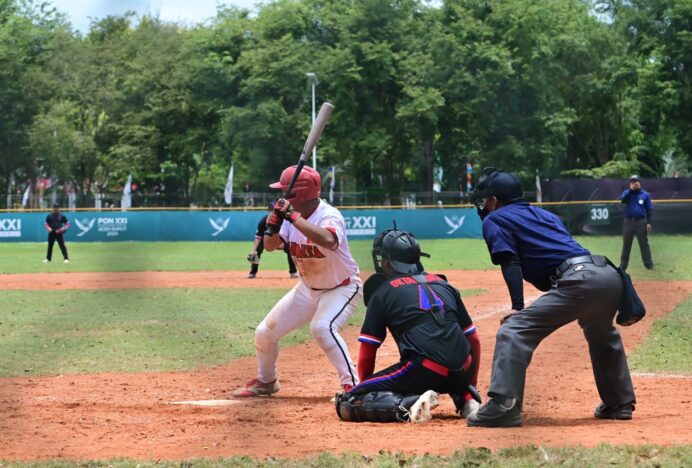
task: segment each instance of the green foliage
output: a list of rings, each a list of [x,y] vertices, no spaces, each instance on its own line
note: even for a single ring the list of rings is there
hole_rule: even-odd
[[[602,166],[591,169],[575,169],[562,171],[560,175],[567,176],[571,176],[579,178],[591,178],[595,179],[606,178],[626,178],[633,174],[640,172],[639,170],[640,166],[637,161],[618,159],[613,159]]]
[[[118,190],[130,172],[145,192],[162,183],[167,194],[218,205],[230,163],[236,163],[237,188],[248,182],[260,191],[287,165],[294,162],[310,123],[310,87],[304,73],[314,72],[318,75],[317,101],[332,100],[337,109],[318,150],[319,167],[340,166],[337,190],[357,190],[391,194],[391,201],[403,190],[431,190],[434,174],[442,169],[444,189],[456,190],[465,179],[465,164],[504,166],[530,178],[535,174],[589,177],[622,176],[633,167],[650,176],[689,171],[692,148],[692,84],[690,80],[692,49],[692,6],[688,0],[551,0],[475,1],[281,0],[260,5],[256,17],[237,7],[220,7],[214,20],[190,28],[163,22],[154,17],[129,14],[95,20],[86,34],[78,34],[51,6],[31,0],[4,0],[0,5],[0,108],[13,110],[0,112],[0,191],[5,192],[12,176],[20,183],[45,175],[73,184],[81,194]]]

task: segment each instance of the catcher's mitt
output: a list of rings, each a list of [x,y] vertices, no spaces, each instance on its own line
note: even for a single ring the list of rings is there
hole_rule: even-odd
[[[246,256],[247,261],[253,264],[259,264],[260,259],[258,254],[256,251],[252,251]]]

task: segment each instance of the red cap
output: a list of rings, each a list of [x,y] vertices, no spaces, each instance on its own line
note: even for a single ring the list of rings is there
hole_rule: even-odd
[[[293,203],[302,203],[306,201],[320,197],[321,189],[321,178],[318,172],[309,166],[304,166],[292,190],[291,196],[286,198]],[[297,166],[293,165],[285,169],[282,173],[279,181],[269,185],[270,188],[277,189],[285,192],[296,170]]]

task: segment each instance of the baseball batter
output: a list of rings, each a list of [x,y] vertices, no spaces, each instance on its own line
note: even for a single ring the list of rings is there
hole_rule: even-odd
[[[320,199],[321,179],[318,173],[310,167],[304,167],[297,181],[289,199],[279,199],[267,220],[268,229],[264,236],[264,246],[267,251],[281,250],[286,243],[299,271],[301,280],[274,307],[256,329],[255,340],[258,374],[243,387],[234,392],[235,397],[269,396],[279,391],[276,365],[280,339],[292,331],[309,323],[311,334],[337,371],[342,387],[346,392],[358,383],[358,378],[346,344],[339,332],[355,309],[362,292],[362,285],[357,264],[352,257],[349,249],[344,218],[337,209]],[[295,165],[284,170],[279,181],[269,186],[284,193],[296,169]],[[269,234],[272,230],[279,234]]]

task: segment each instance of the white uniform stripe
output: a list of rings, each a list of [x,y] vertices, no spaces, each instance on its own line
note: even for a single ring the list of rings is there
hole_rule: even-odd
[[[339,340],[335,334],[333,327],[334,323],[343,312],[349,304],[358,294],[360,290],[360,285],[357,285],[356,290],[344,304],[339,311],[330,322],[330,327],[329,327],[331,335],[339,349],[347,365],[353,383],[351,384],[354,386],[358,383],[353,371],[351,363],[349,356],[348,350],[344,351]]]

